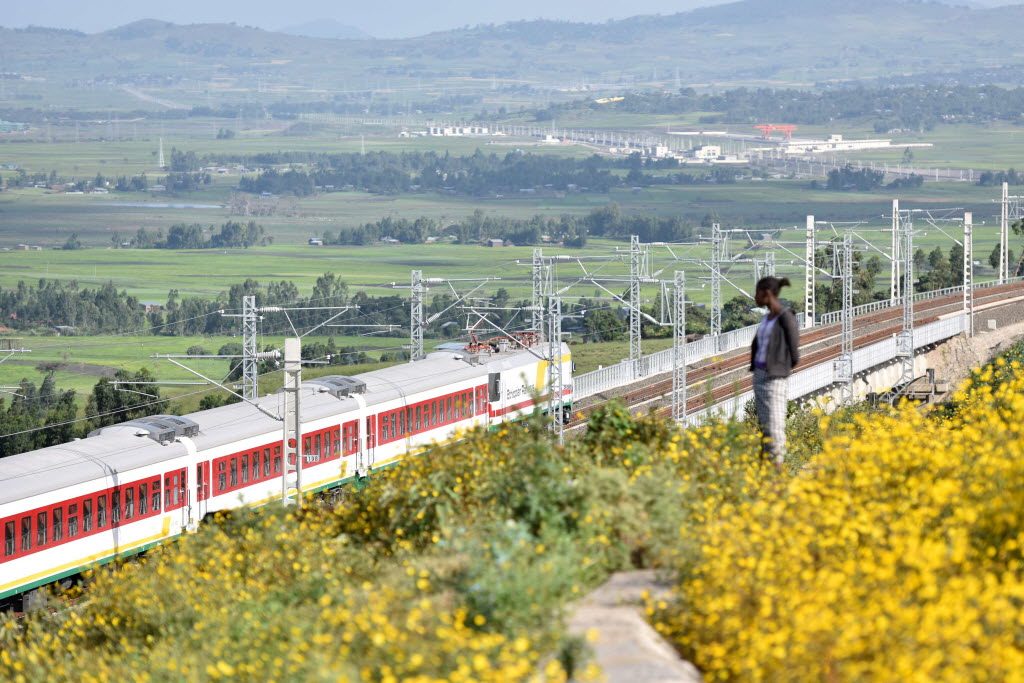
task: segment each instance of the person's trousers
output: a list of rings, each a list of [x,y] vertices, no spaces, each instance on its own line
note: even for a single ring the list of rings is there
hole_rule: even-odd
[[[776,464],[781,465],[784,461],[786,442],[785,426],[786,422],[788,378],[769,378],[765,369],[754,369],[753,386],[756,411],[762,434],[762,453]]]

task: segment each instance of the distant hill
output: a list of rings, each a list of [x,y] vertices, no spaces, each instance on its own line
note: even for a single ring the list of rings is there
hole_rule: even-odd
[[[528,85],[577,91],[583,86],[600,92],[636,86],[647,87],[761,85],[806,86],[818,83],[1008,68],[1024,64],[1018,27],[1024,24],[1024,5],[995,8],[977,8],[914,0],[743,0],[667,16],[640,16],[597,24],[551,21],[526,21],[433,33],[401,40],[335,39],[339,25],[326,25],[318,38],[230,24],[178,25],[147,19],[91,36],[67,31],[0,29],[5,69],[72,87],[106,85],[161,88],[174,101],[202,103],[202,90],[239,93],[260,91],[302,98],[303,89],[351,91],[355,89],[389,90],[418,102],[444,92],[449,96]]]
[[[344,24],[332,19],[321,19],[290,26],[280,29],[281,33],[299,36],[318,38],[350,40],[355,39],[367,39],[373,37],[356,27]]]

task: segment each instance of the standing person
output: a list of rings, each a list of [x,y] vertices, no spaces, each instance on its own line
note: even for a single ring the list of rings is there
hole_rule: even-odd
[[[784,461],[786,441],[785,429],[787,402],[788,378],[792,370],[799,363],[799,332],[795,316],[792,310],[783,306],[778,297],[781,287],[790,286],[789,279],[769,276],[760,279],[756,286],[755,302],[758,306],[767,308],[768,312],[759,325],[751,346],[751,359],[750,370],[754,373],[753,386],[757,416],[762,433],[762,454],[770,458],[777,468],[781,469]]]

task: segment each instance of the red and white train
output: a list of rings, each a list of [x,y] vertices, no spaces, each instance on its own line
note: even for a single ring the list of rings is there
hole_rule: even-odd
[[[282,424],[243,402],[182,416],[153,416],[99,429],[84,439],[0,459],[0,600],[6,600],[117,558],[136,554],[196,527],[208,514],[282,498]],[[548,369],[545,348],[470,353],[465,350],[431,353],[426,359],[350,377],[330,376],[302,382],[303,488],[306,492],[327,489],[435,443],[452,439],[460,430],[492,426],[521,417],[534,409],[533,395],[547,395]],[[572,405],[572,363],[568,347],[562,343],[563,411]],[[282,393],[257,399],[272,414],[282,411]]]

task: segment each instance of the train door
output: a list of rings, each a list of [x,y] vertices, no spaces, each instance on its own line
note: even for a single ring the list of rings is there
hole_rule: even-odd
[[[177,507],[180,514],[180,527],[195,530],[199,520],[196,514],[197,510],[194,506],[193,486],[195,482],[190,482],[189,468],[182,468],[174,473],[171,478],[172,504]]]
[[[200,520],[204,518],[208,511],[208,501],[210,497],[211,487],[211,464],[208,460],[197,464],[196,469],[195,504],[197,508],[197,514],[193,516]]]
[[[488,386],[488,399],[493,410],[492,415],[505,416],[507,407],[504,398],[504,392],[502,391],[501,372],[489,373]],[[474,414],[478,413],[480,409],[475,409]]]
[[[377,417],[371,415],[366,417],[366,455],[365,464],[367,468],[371,468],[375,462],[376,433]]]

